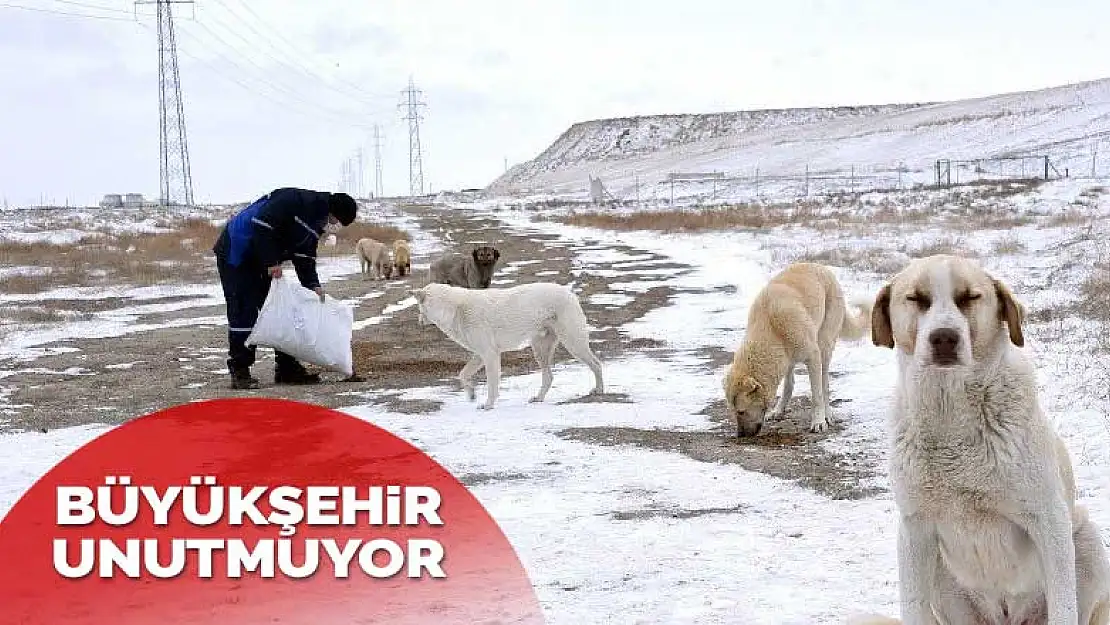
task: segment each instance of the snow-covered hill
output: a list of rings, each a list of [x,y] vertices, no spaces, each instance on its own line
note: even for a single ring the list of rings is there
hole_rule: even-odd
[[[807,171],[815,183],[823,177],[872,187],[896,184],[932,183],[937,159],[969,160],[1029,155],[1027,160],[982,163],[979,174],[1043,175],[1043,163],[1033,157],[1048,156],[1055,173],[1090,174],[1093,162],[1099,175],[1110,173],[1110,158],[1099,159],[1094,155],[1098,139],[1110,136],[1110,78],[1080,84],[945,103],[851,107],[643,117],[601,120],[575,124],[545,151],[531,161],[516,165],[488,187],[494,193],[546,192],[560,194],[588,193],[591,175],[600,178],[614,196],[627,199],[658,194],[671,173],[719,172],[727,178],[714,183],[718,195],[741,195],[754,184],[765,191],[779,178],[803,179]],[[953,172],[953,180],[966,180],[975,173],[976,165],[969,165],[968,173]]]

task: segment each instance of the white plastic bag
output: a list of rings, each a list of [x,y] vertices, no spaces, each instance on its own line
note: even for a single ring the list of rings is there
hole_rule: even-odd
[[[353,358],[351,344],[353,329],[353,310],[347,305],[328,297],[322,302],[314,291],[304,288],[298,283],[285,278],[277,278],[272,281],[269,292],[246,344],[269,347],[286,353],[304,362],[348,375],[353,375]]]

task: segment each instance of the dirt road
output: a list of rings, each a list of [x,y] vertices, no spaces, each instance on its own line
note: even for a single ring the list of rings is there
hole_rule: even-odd
[[[68,352],[40,358],[31,363],[0,362],[0,385],[8,389],[5,430],[43,430],[90,423],[118,424],[152,411],[187,402],[229,396],[279,397],[337,408],[376,403],[415,417],[437,411],[440,402],[398,398],[400,389],[446,384],[445,392],[455,392],[455,376],[467,359],[465,352],[432,326],[419,326],[414,306],[397,309],[395,305],[407,299],[406,289],[423,284],[420,274],[386,282],[374,282],[356,275],[328,283],[328,291],[339,298],[355,298],[380,289],[383,296],[362,300],[355,314],[356,322],[382,316],[383,320],[355,331],[355,365],[365,382],[342,382],[337,374],[324,374],[325,384],[311,387],[272,387],[272,352],[262,349],[254,372],[264,385],[256,391],[230,391],[225,372],[226,338],[222,305],[143,315],[136,324],[162,324],[183,316],[212,319],[198,325],[136,332],[115,338],[60,341],[50,346],[70,348]],[[657,280],[651,272],[669,268],[681,273],[689,267],[651,252],[590,241],[572,241],[549,235],[515,232],[493,216],[476,216],[466,211],[407,207],[422,228],[450,247],[489,242],[502,250],[501,268],[495,277],[498,286],[535,281],[575,282],[594,331],[592,341],[601,360],[614,360],[631,351],[663,357],[674,353],[662,336],[659,340],[630,339],[621,327],[683,294],[671,286],[656,286],[640,291],[620,291],[621,303],[591,301],[591,296],[611,293],[610,284]],[[733,463],[798,482],[835,498],[868,496],[859,480],[874,473],[871,459],[845,457],[828,453],[815,444],[819,437],[807,433],[803,415],[767,425],[765,435],[754,441],[737,443],[720,400],[708,397],[703,413],[713,428],[699,433],[601,427],[566,430],[559,435],[589,444],[638,446],[661,451],[677,451],[700,461]],[[620,277],[572,272],[576,259],[588,251],[607,249],[635,256],[637,261],[623,263]],[[504,375],[534,371],[535,365],[528,349],[503,357]],[[715,348],[701,350],[707,375],[714,375],[731,355]],[[94,302],[53,302],[60,307],[110,306],[114,303],[98,300]],[[629,402],[627,395],[609,394],[588,401]],[[792,410],[805,410],[809,398],[797,398]],[[561,347],[557,358],[563,363],[570,358]],[[426,263],[429,259],[417,257],[414,263]],[[147,303],[168,303],[173,297]]]

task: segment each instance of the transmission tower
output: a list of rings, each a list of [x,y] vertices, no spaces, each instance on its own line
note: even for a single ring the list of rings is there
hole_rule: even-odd
[[[400,106],[405,108],[405,118],[409,123],[409,160],[410,196],[416,196],[423,195],[424,188],[421,145],[419,131],[419,123],[421,119],[419,108],[427,105],[419,99],[422,92],[415,87],[412,77],[410,76],[409,85],[402,93],[406,99]]]
[[[374,127],[374,149],[375,171],[374,196],[379,199],[383,196],[382,183],[382,171],[381,148],[381,137],[379,125],[375,122]]]
[[[357,170],[358,174],[356,185],[356,197],[360,198],[364,196],[364,182],[365,178],[364,173],[364,167],[363,150],[360,146],[356,151],[357,165]]]
[[[172,8],[174,4],[194,4],[194,0],[136,0],[135,4],[156,4],[159,75],[160,142],[160,195],[159,202],[162,206],[177,204],[191,207],[193,203],[193,190],[177,55]]]

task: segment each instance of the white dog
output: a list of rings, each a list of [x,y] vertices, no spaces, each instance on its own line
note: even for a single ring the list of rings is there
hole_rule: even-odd
[[[1033,367],[1022,351],[1024,309],[1007,287],[969,260],[947,255],[915,260],[878,293],[873,309],[872,334],[874,344],[895,349],[899,375],[892,415],[893,443],[890,456],[890,477],[900,515],[898,550],[902,621],[909,625],[942,624],[978,624],[1103,625],[1110,621],[1110,563],[1098,529],[1075,499],[1075,486],[1067,450],[1038,405]],[[892,622],[889,618],[855,622]]]
[[[492,409],[498,397],[502,353],[522,349],[530,344],[535,358],[542,370],[542,384],[539,393],[530,401],[542,403],[552,383],[552,368],[556,346],[561,342],[570,354],[587,365],[596,377],[593,393],[603,393],[602,365],[589,346],[589,330],[586,317],[576,294],[567,286],[549,283],[531,283],[503,289],[471,289],[436,283],[432,283],[410,292],[418,303],[420,323],[433,323],[451,339],[472,353],[472,357],[457,375],[470,400],[476,398],[472,377],[484,366],[487,379],[487,398],[481,409]]]

